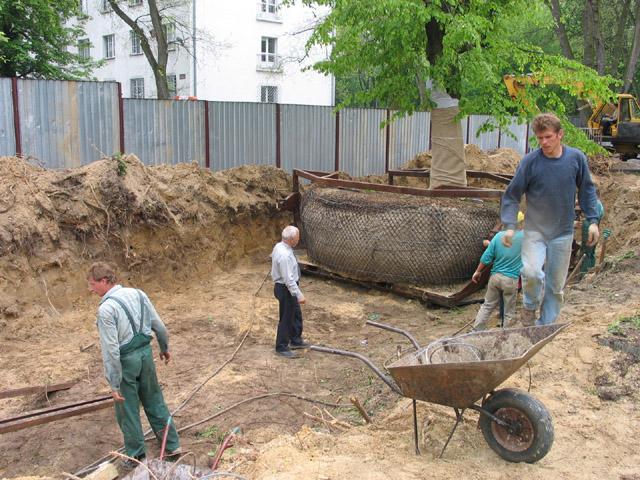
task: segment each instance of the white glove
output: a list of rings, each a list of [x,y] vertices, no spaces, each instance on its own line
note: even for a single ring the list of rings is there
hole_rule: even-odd
[[[591,247],[595,246],[598,240],[599,236],[599,228],[597,224],[598,223],[593,223],[589,225],[588,230],[588,234],[587,247]]]

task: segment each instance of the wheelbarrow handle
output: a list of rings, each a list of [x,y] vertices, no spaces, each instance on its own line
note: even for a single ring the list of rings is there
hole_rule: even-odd
[[[377,375],[396,393],[400,395],[403,395],[400,389],[395,382],[381,371],[366,357],[358,353],[326,347],[311,345],[308,349],[315,351],[332,354],[347,356],[359,359],[369,367]]]
[[[368,320],[367,319],[366,324],[380,328],[386,330],[401,334],[408,338],[417,350],[419,350],[420,346],[416,339],[408,332],[402,329],[385,324]]]

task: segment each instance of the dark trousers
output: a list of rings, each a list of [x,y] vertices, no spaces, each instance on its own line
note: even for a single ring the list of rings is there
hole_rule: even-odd
[[[274,296],[279,300],[279,320],[276,338],[276,351],[284,351],[289,349],[289,344],[297,344],[302,343],[302,334],[303,324],[300,306],[296,297],[292,295],[284,284],[275,283],[274,288]]]

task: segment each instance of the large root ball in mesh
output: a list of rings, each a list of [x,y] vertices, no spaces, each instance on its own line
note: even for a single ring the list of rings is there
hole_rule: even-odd
[[[482,241],[495,225],[498,218],[498,202],[464,199],[419,197],[411,195],[347,190],[331,188],[311,188],[302,195],[300,212],[302,234],[310,258],[321,266],[360,280],[421,285],[438,285],[456,283],[470,279],[483,252]]]

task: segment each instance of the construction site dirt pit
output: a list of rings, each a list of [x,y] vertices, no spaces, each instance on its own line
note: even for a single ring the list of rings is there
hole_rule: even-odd
[[[194,453],[183,462],[206,469],[228,431],[240,427],[232,448],[224,452],[219,469],[249,479],[329,479],[516,478],[544,479],[631,478],[640,474],[640,460],[635,441],[640,423],[639,364],[596,340],[619,318],[637,315],[640,310],[640,220],[636,211],[640,194],[640,176],[614,174],[597,178],[607,214],[602,226],[612,228],[603,269],[567,289],[561,320],[574,322],[502,386],[529,389],[552,413],[556,438],[550,453],[535,465],[506,463],[488,447],[477,427],[477,413],[467,412],[442,459],[437,457],[456,418],[452,409],[418,402],[420,456],[414,455],[411,400],[397,396],[363,364],[354,359],[304,350],[294,361],[276,356],[273,350],[278,311],[270,280],[268,254],[291,217],[274,206],[290,192],[290,176],[270,167],[246,167],[212,174],[194,165],[146,168],[133,157],[105,160],[70,171],[44,171],[18,159],[1,159],[0,208],[0,283],[0,383],[2,390],[76,380],[74,387],[61,392],[0,399],[0,419],[41,408],[91,399],[108,393],[94,320],[98,300],[87,292],[84,272],[93,260],[107,260],[117,265],[124,283],[146,290],[170,330],[171,364],[157,363],[158,375],[171,410],[192,397],[174,418],[178,428],[199,424],[181,432],[182,449]],[[400,349],[411,348],[405,337],[365,325],[367,319],[391,324],[411,332],[422,345],[451,334],[474,319],[478,305],[436,310],[392,294],[306,276],[300,282],[308,302],[302,306],[305,338],[314,343],[359,352],[380,366]],[[123,445],[113,409],[109,408],[0,435],[0,478],[27,476],[62,478],[62,472],[76,473]],[[369,425],[352,405],[350,399],[356,396],[372,419]],[[147,444],[149,458],[158,457],[159,445],[153,440]],[[619,387],[619,396],[601,395],[603,382],[607,388]]]

